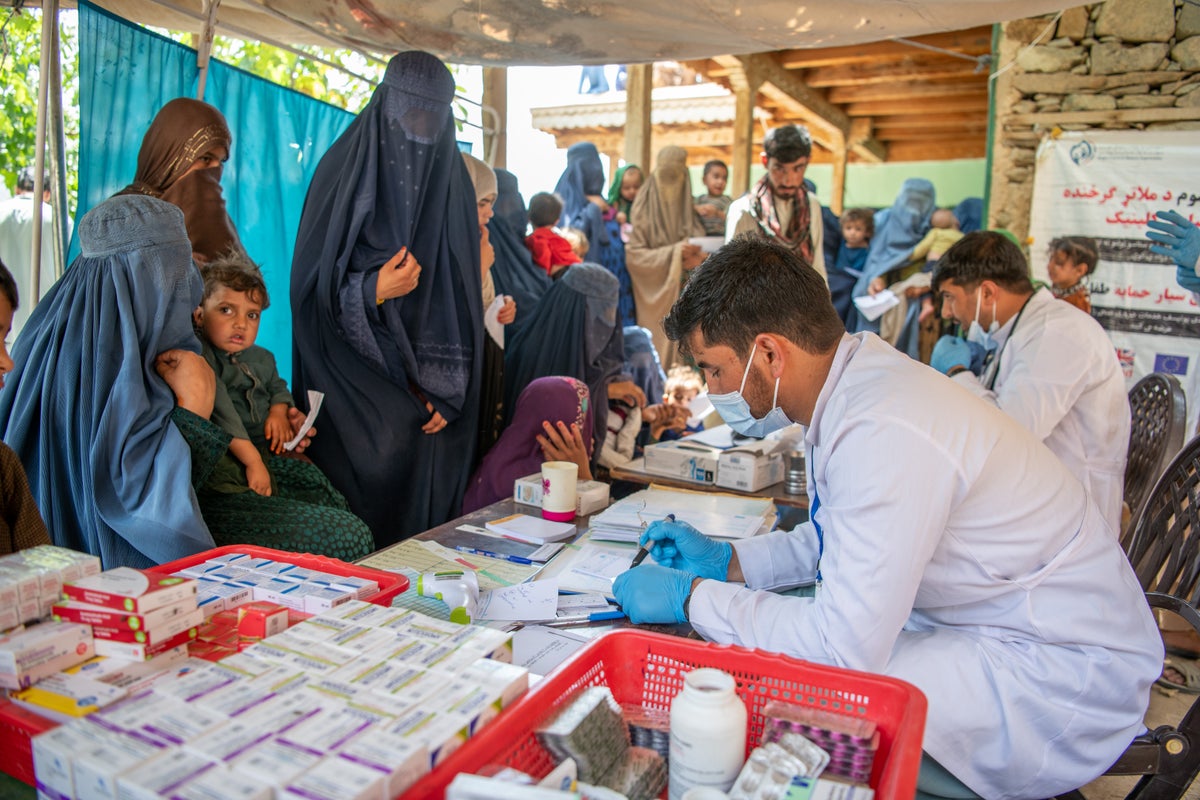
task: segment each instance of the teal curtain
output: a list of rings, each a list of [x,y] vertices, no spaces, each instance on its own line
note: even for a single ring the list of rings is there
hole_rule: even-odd
[[[275,353],[281,375],[290,379],[292,358],[289,288],[291,262],[298,224],[310,179],[321,157],[355,117],[351,113],[211,59],[203,99],[223,111],[233,136],[230,162],[226,164],[222,180],[228,211],[250,256],[261,265],[273,305],[264,314],[257,343]],[[79,0],[81,128],[78,218],[132,181],[142,137],[160,107],[175,96],[195,97],[198,80],[195,51]],[[78,253],[78,242],[71,242],[71,259]]]

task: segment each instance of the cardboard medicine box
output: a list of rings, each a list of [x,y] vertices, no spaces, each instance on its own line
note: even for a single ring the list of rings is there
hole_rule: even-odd
[[[63,594],[70,600],[122,610],[135,614],[142,614],[174,604],[189,603],[195,608],[196,581],[148,570],[119,567],[63,585]]]
[[[764,440],[723,450],[719,455],[716,486],[750,492],[754,492],[783,480],[785,466],[782,452],[773,452],[779,443],[773,441]]]
[[[680,440],[659,443],[645,447],[644,469],[648,473],[701,484],[714,484],[718,471],[720,450],[706,445]]]

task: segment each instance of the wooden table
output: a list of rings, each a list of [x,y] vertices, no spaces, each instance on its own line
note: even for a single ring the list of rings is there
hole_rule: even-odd
[[[656,484],[667,487],[699,491],[722,493],[754,497],[768,497],[777,505],[807,510],[808,506],[807,494],[789,494],[783,491],[783,482],[775,483],[755,492],[747,492],[735,489],[717,486],[713,484],[705,484],[652,474],[645,471],[643,458],[638,458],[621,467],[610,468],[609,474],[612,480],[621,480],[644,485]]]

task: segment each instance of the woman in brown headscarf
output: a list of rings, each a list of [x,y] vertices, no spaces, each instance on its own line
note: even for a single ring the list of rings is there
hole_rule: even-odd
[[[236,229],[227,213],[220,183],[223,163],[228,159],[232,138],[223,115],[211,105],[189,98],[177,98],[165,104],[155,117],[145,135],[139,151],[136,178],[119,194],[144,194],[170,202],[182,210],[196,261],[207,262],[231,250],[243,250]]]
[[[704,256],[699,246],[687,243],[689,238],[704,236],[703,226],[693,207],[690,176],[686,164],[686,152],[682,147],[668,146],[659,151],[655,169],[635,198],[632,210],[633,230],[626,248],[626,265],[632,281],[639,325],[649,330],[663,366],[668,369],[676,363],[675,349],[664,333],[662,321],[677,298],[689,272],[703,261]]]

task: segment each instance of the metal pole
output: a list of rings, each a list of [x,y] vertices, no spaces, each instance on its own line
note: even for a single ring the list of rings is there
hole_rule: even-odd
[[[48,97],[50,65],[58,14],[58,0],[45,0],[42,9],[43,18],[42,23],[41,50],[35,144],[34,189],[32,223],[31,270],[30,290],[34,305],[40,296],[40,272],[43,218],[42,207],[44,190],[45,148],[47,119],[46,114]]]
[[[61,29],[56,25],[54,29],[55,33],[48,99],[50,107],[50,122],[53,126],[49,154],[51,159],[52,199],[55,250],[54,273],[55,280],[61,277],[65,268],[69,242],[67,222],[69,215],[68,198],[66,181],[65,138],[63,110],[61,55]]]
[[[203,6],[204,16],[200,39],[197,50],[198,84],[197,99],[203,100],[205,92],[208,65],[211,53],[216,16],[220,0],[204,0]]]

